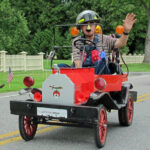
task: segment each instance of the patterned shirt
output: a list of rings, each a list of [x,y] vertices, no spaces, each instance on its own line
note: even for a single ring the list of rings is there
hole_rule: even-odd
[[[104,50],[106,54],[107,58],[109,55],[109,53],[112,52],[110,51],[114,49],[115,43],[117,39],[115,38],[111,38],[113,37],[105,35],[101,36],[103,35],[98,35],[98,41],[96,45],[97,49],[100,51]],[[80,36],[78,37],[77,37],[73,40],[72,45],[72,51],[73,57],[73,61],[77,60],[81,60],[81,55],[80,50],[75,47],[74,45],[74,41],[75,41],[81,38],[81,36]],[[79,42],[78,43],[79,45]]]

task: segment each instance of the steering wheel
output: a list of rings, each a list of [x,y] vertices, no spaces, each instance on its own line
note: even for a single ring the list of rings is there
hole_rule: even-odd
[[[96,45],[93,41],[83,38],[81,38],[74,41],[74,46],[81,51],[83,51],[84,47],[89,47],[89,45],[93,47],[93,49],[96,49]]]

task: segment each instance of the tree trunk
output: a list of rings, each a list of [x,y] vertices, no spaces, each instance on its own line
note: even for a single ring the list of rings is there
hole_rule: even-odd
[[[148,20],[148,28],[145,42],[145,52],[144,59],[143,63],[147,63],[150,64],[150,10],[148,14],[147,12]]]

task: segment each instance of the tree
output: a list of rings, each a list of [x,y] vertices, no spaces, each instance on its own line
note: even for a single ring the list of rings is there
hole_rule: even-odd
[[[49,49],[53,50],[52,49],[51,44],[52,46],[53,41],[51,40],[52,34],[51,30],[45,29],[44,31],[38,30],[35,34],[31,42],[31,51],[28,53],[33,54],[34,54],[34,55],[40,52],[44,52],[46,54]]]
[[[14,54],[18,53],[22,51],[25,51],[28,47],[27,43],[27,39],[29,34],[29,31],[27,26],[27,22],[23,15],[20,11],[17,11],[10,6],[9,0],[4,0],[0,2],[0,26],[1,24],[0,33],[0,50],[4,50],[8,51],[9,54]]]
[[[47,0],[35,0],[37,1],[30,0],[26,1],[22,0],[23,1],[17,0],[9,0],[11,1],[11,5],[17,10],[22,12],[24,15],[28,23],[28,26],[31,32],[30,31],[29,39],[28,39],[30,47],[28,50],[29,54],[36,54],[36,53],[41,51],[45,53],[46,53],[52,50],[54,45],[54,39],[53,28],[54,28],[56,24],[63,24],[63,22],[65,23],[67,19],[67,17],[69,21],[69,17],[66,16],[66,9],[68,5],[69,4],[70,4],[69,0],[64,3],[66,4],[62,4],[60,0],[51,1]],[[62,45],[63,41],[64,33],[65,35],[63,28],[61,31],[56,33],[57,41],[57,43],[55,44]],[[62,51],[59,50],[58,53],[58,57],[60,58],[64,58],[63,54],[62,56]]]
[[[100,15],[101,19],[101,23],[103,27],[104,34],[110,34],[115,33],[115,27],[120,24],[121,24],[127,13],[135,13],[137,16],[137,21],[134,26],[130,34],[128,42],[126,47],[121,50],[122,52],[131,53],[144,53],[144,43],[146,36],[148,18],[145,12],[149,7],[149,1],[143,0],[137,0],[135,3],[135,0],[99,0],[90,1],[88,0],[57,0],[53,1],[47,0],[35,0],[37,1],[29,0],[3,0],[0,3],[0,12],[3,6],[1,3],[5,1],[5,3],[7,2],[9,6],[5,7],[5,13],[9,16],[9,20],[15,21],[12,34],[8,34],[6,31],[7,27],[9,32],[13,24],[9,21],[5,21],[6,19],[4,12],[1,12],[0,21],[3,25],[3,31],[1,27],[0,32],[2,36],[0,40],[1,41],[0,48],[3,49],[3,47],[10,49],[10,47],[14,47],[10,53],[16,53],[18,49],[22,48],[31,54],[35,54],[40,51],[47,52],[51,51],[54,45],[54,39],[53,28],[58,24],[75,24],[76,16],[82,11],[88,9],[94,10]],[[56,28],[56,34],[55,36],[57,41],[56,45],[70,45],[71,42],[70,37],[70,32],[69,27],[62,27],[58,32]],[[57,54],[58,58],[65,59],[70,57],[68,53],[70,53],[72,49],[65,49],[63,50],[59,49]],[[22,18],[22,25],[18,26],[16,21],[14,16],[18,16],[15,18]],[[141,1],[144,1],[141,6]],[[23,38],[19,36],[22,34]],[[3,21],[1,20],[3,16]]]
[[[144,59],[144,63],[149,63],[150,65],[150,1],[140,0],[142,5],[144,6],[147,16],[148,22],[148,26],[147,33],[145,41],[145,52]]]

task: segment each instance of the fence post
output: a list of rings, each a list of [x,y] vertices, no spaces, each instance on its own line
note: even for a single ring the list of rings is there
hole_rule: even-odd
[[[0,71],[4,71],[2,69],[2,54],[0,50]]]
[[[5,50],[1,51],[0,50],[1,60],[1,68],[2,66],[1,70],[5,72],[6,72],[6,55],[7,51],[3,51]]]
[[[24,63],[23,67],[24,65],[24,71],[28,70],[27,69],[27,65],[26,61],[27,63],[26,58],[27,52],[23,51],[22,50],[21,54],[23,58],[22,61],[23,59],[23,65]]]
[[[41,67],[41,70],[44,70],[43,63],[43,57],[45,53],[41,52],[37,54],[40,56]]]
[[[144,57],[144,55],[142,54],[137,55],[139,56],[139,63],[143,63]]]

